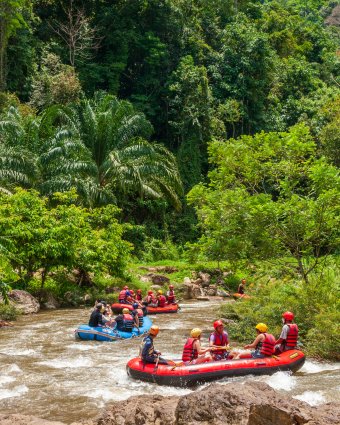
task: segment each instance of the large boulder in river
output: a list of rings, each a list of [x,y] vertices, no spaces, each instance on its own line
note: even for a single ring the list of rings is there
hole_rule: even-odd
[[[11,290],[8,295],[11,303],[11,304],[22,313],[24,314],[28,314],[37,313],[40,309],[40,305],[37,299],[35,298],[29,293],[25,291],[21,290]]]
[[[182,396],[165,397],[158,395],[135,396],[125,401],[119,401],[109,405],[101,416],[94,422],[98,425],[131,425],[135,424],[146,425],[262,425],[334,425],[340,423],[340,416],[339,405],[332,403],[317,407],[312,407],[305,403],[284,395],[279,394],[266,384],[258,382],[251,382],[245,384],[235,383],[228,385],[213,384],[201,390]]]

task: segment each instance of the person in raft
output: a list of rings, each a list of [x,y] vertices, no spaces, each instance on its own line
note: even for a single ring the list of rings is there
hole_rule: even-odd
[[[132,317],[133,317],[135,325],[138,329],[143,326],[144,318],[144,313],[138,302],[135,302],[133,305],[133,309],[131,312]]]
[[[246,294],[245,293],[246,278],[245,280],[244,277],[241,281],[241,282],[238,287],[238,291],[237,292],[242,295]]]
[[[267,333],[268,329],[267,325],[263,323],[258,323],[255,328],[257,335],[253,343],[245,345],[243,349],[249,349],[254,348],[254,350],[243,351],[239,353],[230,352],[230,356],[235,359],[246,358],[260,358],[269,357],[274,354],[275,346],[275,337],[271,334]]]
[[[89,321],[89,326],[94,327],[105,326],[107,320],[104,318],[102,313],[104,313],[105,309],[104,305],[101,303],[97,303],[95,308],[92,312]]]
[[[157,307],[158,305],[157,297],[154,294],[152,290],[149,290],[146,299],[147,305],[149,305],[151,307]]]
[[[119,303],[125,303],[126,296],[126,292],[129,290],[128,286],[124,286],[122,290],[120,292],[118,298]]]
[[[282,318],[283,326],[279,339],[275,343],[275,352],[278,354],[283,352],[289,350],[295,349],[297,345],[298,335],[298,326],[292,322],[294,319],[294,315],[291,311],[287,311],[282,314]]]
[[[224,330],[224,326],[222,320],[216,320],[213,325],[215,330],[210,336],[209,341],[210,348],[213,347],[213,352],[212,354],[213,360],[217,360],[228,359],[229,355],[228,347],[229,341],[228,333]]]
[[[119,314],[115,319],[116,325],[116,329],[121,331],[128,332],[132,332],[133,328],[135,325],[134,319],[129,309],[127,308],[123,308],[122,310],[122,314]]]
[[[202,332],[201,328],[195,328],[191,330],[190,335],[185,344],[183,349],[182,358],[185,365],[192,364],[198,364],[210,361],[212,360],[212,356],[210,355],[211,347],[206,348],[202,348],[200,344],[200,340]],[[209,353],[209,355],[206,354]]]
[[[152,325],[146,337],[144,338],[140,348],[140,356],[143,362],[147,363],[164,364],[168,364],[168,361],[161,357],[161,351],[155,350],[153,342],[154,338],[158,335],[159,331],[159,327],[156,325]]]
[[[158,302],[158,307],[165,307],[166,301],[167,301],[165,295],[164,297],[163,292],[162,290],[158,290],[158,294],[157,298]]]
[[[173,285],[169,285],[169,290],[167,292],[166,297],[168,304],[175,304],[177,303],[175,298],[174,287]]]

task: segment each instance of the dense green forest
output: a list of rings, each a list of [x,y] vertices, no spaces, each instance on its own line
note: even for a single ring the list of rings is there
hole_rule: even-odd
[[[330,272],[332,285],[338,280],[340,194],[339,175],[340,153],[339,6],[336,1],[322,0],[95,0],[1,0],[0,7],[0,255],[1,288],[4,295],[10,285],[37,290],[33,283],[39,270],[39,286],[42,290],[53,271],[78,270],[76,285],[107,286],[112,279],[127,278],[126,269],[130,261],[174,261],[227,263],[236,273],[258,262],[273,261],[274,271],[269,271],[268,263],[259,270],[312,285],[318,273]],[[70,288],[59,281],[58,288]]]

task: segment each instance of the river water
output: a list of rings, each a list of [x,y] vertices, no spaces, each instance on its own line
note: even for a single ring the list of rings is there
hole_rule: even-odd
[[[97,416],[101,409],[107,402],[127,399],[129,396],[144,394],[179,395],[188,393],[194,390],[157,386],[156,384],[134,381],[127,376],[125,368],[127,360],[138,355],[140,338],[117,342],[75,341],[74,331],[78,324],[87,323],[91,309],[68,309],[42,312],[32,316],[21,316],[13,328],[0,328],[0,412],[28,414],[52,420],[58,420],[68,423]],[[218,382],[229,385],[234,381],[261,380],[278,390],[314,405],[320,404],[330,401],[340,401],[340,363],[323,363],[308,359],[303,367],[295,376],[285,372],[278,372],[271,376],[253,377],[251,376]],[[206,342],[212,328],[212,322],[217,319],[220,301],[182,303],[182,310],[176,314],[150,316],[155,324],[159,325],[161,329],[154,346],[161,351],[164,357],[179,358],[188,333],[194,327],[200,327],[204,330],[202,342]]]

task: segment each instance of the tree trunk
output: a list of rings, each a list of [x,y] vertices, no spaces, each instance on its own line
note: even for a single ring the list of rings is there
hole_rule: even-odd
[[[5,33],[6,29],[5,27],[5,23],[3,19],[0,19],[0,92],[5,91],[6,87],[6,70],[5,72],[6,64],[6,54]]]

